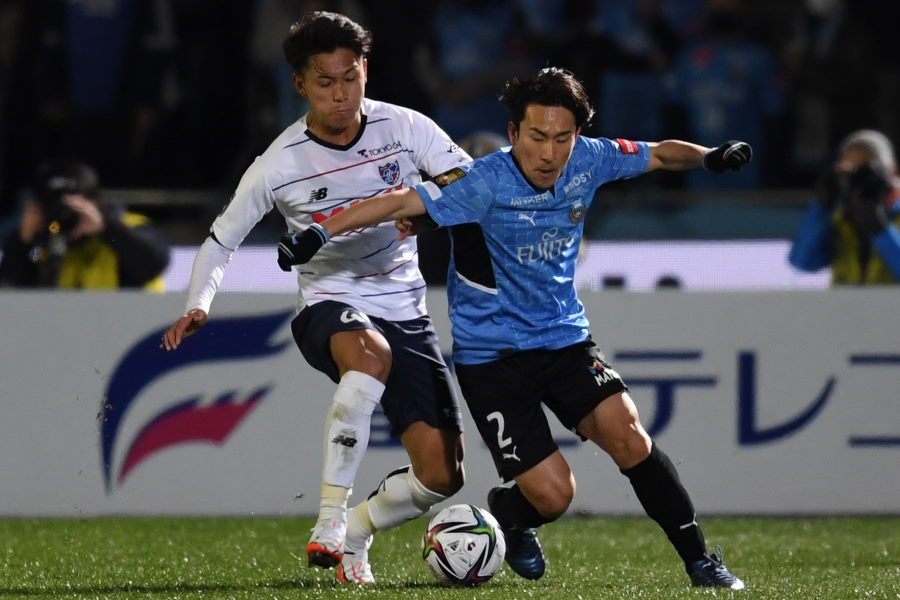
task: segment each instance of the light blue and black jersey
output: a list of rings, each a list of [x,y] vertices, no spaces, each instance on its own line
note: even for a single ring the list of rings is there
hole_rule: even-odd
[[[462,365],[489,362],[513,352],[535,349],[558,349],[587,339],[590,327],[574,285],[575,266],[586,213],[599,186],[610,181],[637,176],[647,169],[650,148],[643,142],[579,137],[567,166],[552,190],[535,189],[525,178],[507,148],[440,175],[435,180],[415,187],[432,219],[441,226],[451,226],[452,254],[447,286],[452,327],[454,360]]]

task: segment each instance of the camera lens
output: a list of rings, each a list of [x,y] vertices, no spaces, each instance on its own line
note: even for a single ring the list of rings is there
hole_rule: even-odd
[[[67,234],[77,225],[79,217],[77,213],[69,206],[64,201],[64,196],[60,195],[53,195],[39,200],[44,213],[45,220],[49,233],[54,234]]]

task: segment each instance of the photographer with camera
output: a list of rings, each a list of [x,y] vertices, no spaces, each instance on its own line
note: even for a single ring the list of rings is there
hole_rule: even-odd
[[[18,229],[7,238],[0,261],[0,286],[43,288],[92,289],[144,288],[149,291],[163,291],[163,282],[160,275],[169,263],[169,246],[160,233],[150,225],[145,216],[125,211],[121,206],[98,203],[100,187],[96,172],[86,164],[73,160],[59,160],[46,163],[40,167],[32,190],[33,197],[23,208]]]
[[[816,201],[812,203],[794,238],[789,255],[790,264],[803,271],[815,271],[831,266],[831,285],[858,285],[891,284],[900,282],[900,185],[893,146],[882,133],[872,130],[859,130],[846,137],[839,146],[839,158],[818,184]]]

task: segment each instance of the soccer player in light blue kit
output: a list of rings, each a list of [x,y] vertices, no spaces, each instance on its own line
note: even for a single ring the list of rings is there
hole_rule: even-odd
[[[508,133],[512,146],[446,172],[423,184],[367,200],[296,236],[285,236],[279,246],[280,260],[303,264],[333,235],[368,224],[397,219],[402,236],[413,233],[408,217],[425,214],[439,226],[452,226],[453,252],[448,285],[456,370],[465,401],[504,481],[515,484],[492,489],[487,501],[507,537],[507,562],[516,573],[531,580],[542,577],[546,565],[535,529],[563,515],[575,493],[573,474],[552,438],[542,403],[567,427],[607,452],[631,483],[644,509],[662,528],[682,559],[693,586],[742,589],[745,584],[726,569],[720,557],[709,553],[691,501],[670,458],[647,436],[626,386],[591,339],[588,321],[574,286],[575,265],[586,213],[599,185],[657,169],[680,170],[702,167],[714,172],[739,169],[752,159],[750,145],[732,140],[714,149],[678,140],[655,142],[585,138],[578,134],[593,112],[581,84],[569,72],[549,67],[532,76],[507,83],[501,100],[510,114]],[[348,539],[369,533],[348,531]]]

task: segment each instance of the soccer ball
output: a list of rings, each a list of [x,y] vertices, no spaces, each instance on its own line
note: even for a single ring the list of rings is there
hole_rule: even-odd
[[[422,540],[422,552],[424,560],[439,581],[449,585],[475,586],[485,582],[498,572],[502,565],[506,549],[505,539],[497,521],[487,510],[468,504],[456,504],[444,508],[429,521]]]

